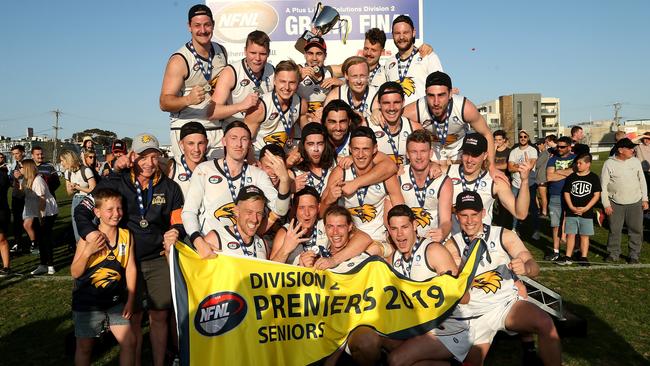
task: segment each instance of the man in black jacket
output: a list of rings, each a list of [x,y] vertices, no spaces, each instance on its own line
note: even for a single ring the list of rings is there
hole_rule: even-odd
[[[95,189],[110,188],[120,192],[123,197],[123,208],[124,214],[119,226],[128,228],[131,232],[134,244],[136,261],[138,269],[138,305],[145,299],[149,315],[154,365],[163,365],[167,341],[170,310],[172,306],[171,289],[168,266],[164,255],[177,239],[185,235],[180,216],[183,203],[183,197],[180,187],[160,171],[158,160],[161,154],[158,141],[152,134],[140,134],[134,138],[131,152],[118,160],[115,165],[122,171],[110,175],[99,183]],[[74,215],[81,237],[88,242],[106,243],[107,238],[97,229],[94,220],[92,193],[75,209]],[[141,328],[142,309],[137,309],[131,319],[132,325],[138,338],[136,360],[141,358],[142,333]]]

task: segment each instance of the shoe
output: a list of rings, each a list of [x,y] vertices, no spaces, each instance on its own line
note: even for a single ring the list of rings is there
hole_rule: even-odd
[[[599,209],[596,209],[595,212],[596,220],[599,226],[602,227],[604,222],[605,216],[603,212]]]
[[[1,268],[0,271],[0,278],[5,277],[7,277],[13,275],[13,273],[11,269],[9,268]]]
[[[590,264],[587,257],[580,257],[577,261],[577,263],[581,266],[585,267],[589,267],[590,265]]]
[[[17,243],[15,244],[10,248],[10,252],[13,253],[14,253],[18,252],[19,248],[18,249],[18,245]]]
[[[544,260],[551,261],[555,262],[556,261],[560,258],[560,254],[558,253],[552,252],[548,254],[544,257]]]
[[[39,275],[43,274],[48,273],[48,267],[44,265],[40,265],[33,271],[29,273],[32,275]]]
[[[537,231],[535,231],[531,237],[534,240],[539,240],[540,238],[540,233]]]
[[[39,248],[33,245],[31,245],[30,249],[30,253],[33,255],[39,255],[40,253],[39,249],[37,249]]]
[[[562,266],[567,265],[571,265],[572,263],[571,258],[567,256],[563,255],[562,256],[558,256],[560,257],[554,262],[557,264]]]
[[[615,263],[619,262],[619,258],[618,257],[614,257],[610,255],[604,259],[604,262],[609,263]]]
[[[629,264],[638,264],[640,263],[638,258],[631,258],[626,262]]]
[[[47,273],[48,275],[52,275],[55,274],[55,270],[53,266],[48,266],[47,269]]]

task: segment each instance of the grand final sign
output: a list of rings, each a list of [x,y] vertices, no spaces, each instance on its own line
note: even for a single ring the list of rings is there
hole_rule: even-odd
[[[294,47],[296,40],[310,27],[317,1],[301,0],[232,1],[228,0],[209,0],[205,3],[212,9],[215,22],[214,40],[224,45],[228,51],[231,62],[243,58],[246,35],[254,30],[262,30],[271,37],[271,53],[269,60],[273,65],[282,60],[290,58],[299,63],[303,62],[304,58]],[[386,56],[395,55],[396,49],[391,39],[391,27],[393,19],[402,14],[408,15],[413,19],[416,30],[416,43],[420,44],[423,37],[423,27],[422,20],[423,4],[422,0],[361,0],[352,2],[344,0],[324,0],[322,4],[335,8],[343,19],[347,19],[350,27],[347,44],[343,45],[338,29],[333,31],[325,36],[328,48],[327,64],[341,64],[348,56],[362,53],[365,31],[375,27],[383,30],[387,33]]]
[[[307,365],[321,361],[343,346],[351,330],[363,325],[372,327],[379,333],[395,339],[405,339],[434,329],[451,313],[472,282],[477,265],[485,250],[485,244],[479,240],[472,245],[469,259],[458,276],[442,275],[425,282],[412,281],[394,272],[386,262],[378,257],[372,257],[342,274],[254,259],[221,255],[214,259],[202,260],[192,249],[179,242],[170,256],[174,301],[178,327],[181,363],[185,365]]]

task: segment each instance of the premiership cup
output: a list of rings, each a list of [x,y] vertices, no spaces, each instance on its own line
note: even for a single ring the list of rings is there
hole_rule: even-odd
[[[312,19],[312,29],[316,30],[317,34],[315,34],[309,30],[305,31],[301,37],[297,40],[295,47],[301,52],[305,51],[301,48],[306,44],[306,42],[313,37],[325,35],[333,29],[337,29],[341,30],[341,39],[345,45],[349,31],[349,24],[347,19],[340,19],[340,16],[337,10],[329,6],[323,6],[320,1],[316,6],[314,15]],[[338,23],[338,27],[335,27]]]

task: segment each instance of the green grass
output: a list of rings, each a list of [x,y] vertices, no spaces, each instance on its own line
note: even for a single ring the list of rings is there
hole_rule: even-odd
[[[650,365],[650,327],[647,321],[650,317],[650,269],[626,269],[622,264],[620,270],[556,271],[542,271],[537,280],[561,294],[566,308],[573,313],[588,321],[588,335],[584,338],[562,338],[564,365]],[[72,281],[64,279],[36,280],[26,276],[0,280],[0,351],[3,365],[53,365],[72,364],[73,357],[66,353],[66,338],[74,333],[70,310]],[[54,235],[57,245],[55,249],[55,263],[58,276],[69,276],[69,265],[73,256],[67,250],[68,243],[63,238],[71,236],[69,201],[64,191],[58,190],[60,212]],[[517,337],[499,337],[495,341],[486,361],[487,365],[521,365],[519,341]],[[544,253],[552,247],[548,222],[542,219],[542,238],[537,241],[530,240],[526,231],[521,234],[531,252],[537,260],[542,261]],[[594,263],[601,263],[606,247],[607,231],[598,227],[592,240],[589,259]],[[99,347],[93,359],[95,365],[113,365],[118,363],[117,346],[110,344]],[[25,255],[13,259],[12,265],[16,271],[26,274],[38,265],[38,256]],[[650,255],[647,250],[642,250],[641,263],[650,263]],[[599,174],[604,159],[593,163],[592,169]],[[150,363],[150,356],[145,348],[144,365]],[[627,243],[625,238],[622,244],[624,258],[627,248]],[[541,263],[542,269],[549,267],[556,268],[553,264]],[[150,344],[145,340],[145,347]]]

